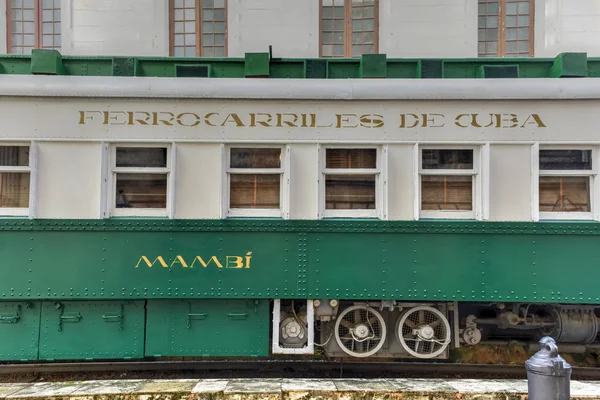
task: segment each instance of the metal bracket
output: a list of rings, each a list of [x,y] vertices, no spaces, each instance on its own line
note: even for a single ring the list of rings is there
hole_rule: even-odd
[[[194,320],[205,320],[207,317],[207,313],[204,312],[200,313],[192,313],[192,307],[190,302],[188,302],[188,307],[187,328],[191,330],[191,322]]]
[[[6,323],[11,324],[16,323],[20,320],[21,306],[22,305],[17,305],[17,312],[13,314],[0,314],[0,323]]]
[[[119,324],[119,330],[122,331],[123,329],[124,311],[124,307],[122,303],[120,306],[120,313],[116,314],[104,314],[102,315],[102,319],[106,322],[118,322]]]

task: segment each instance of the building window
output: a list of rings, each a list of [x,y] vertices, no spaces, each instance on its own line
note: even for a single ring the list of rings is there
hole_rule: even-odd
[[[114,148],[112,169],[113,191],[112,200],[113,216],[149,215],[166,216],[169,185],[170,160],[168,155],[169,151],[168,147],[150,147],[118,146]]]
[[[27,215],[30,198],[30,182],[31,178],[30,161],[30,146],[26,145],[19,145],[15,146],[0,146],[0,215]]]
[[[320,23],[321,43],[320,49],[321,57],[359,57],[363,54],[374,54],[378,52],[378,0],[321,0],[321,19]]]
[[[380,172],[378,156],[378,150],[374,148],[326,148],[324,154],[323,184],[324,192],[324,209],[323,216],[328,217],[378,217],[379,187],[378,180]]]
[[[282,216],[282,183],[285,170],[283,160],[281,147],[230,147],[227,172],[229,192],[229,216]]]
[[[227,56],[226,33],[226,0],[170,0],[170,7],[171,55],[177,57],[223,57]]]
[[[478,173],[478,162],[477,157],[478,153],[473,149],[421,149],[420,172],[420,216],[424,218],[474,218],[476,206],[476,180]]]
[[[61,0],[7,0],[7,36],[8,52],[18,54],[30,54],[32,49],[55,49],[60,50],[61,46]]]
[[[533,36],[534,0],[479,0],[478,23],[478,53],[480,57],[532,57],[534,46]]]
[[[592,163],[592,149],[577,150],[571,149],[541,149],[539,153],[539,210],[541,219],[582,218],[592,218],[591,196],[594,171],[595,167]]]

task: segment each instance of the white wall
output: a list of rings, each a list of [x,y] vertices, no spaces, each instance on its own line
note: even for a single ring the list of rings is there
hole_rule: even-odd
[[[490,181],[489,216],[491,221],[532,221],[531,209],[532,195],[531,160],[532,146],[527,144],[519,145],[490,145]]]
[[[589,56],[600,57],[600,0],[536,0],[535,27],[535,57],[554,57],[561,52],[587,52]]]
[[[313,144],[292,144],[290,148],[290,219],[316,219],[319,211],[319,150],[317,145]]]
[[[149,56],[165,56],[169,55],[168,0],[62,0],[62,54],[85,55]]]
[[[223,166],[221,144],[206,144],[180,143],[176,145],[175,192],[174,196],[175,200],[175,218],[182,219],[217,219],[221,217],[222,186],[222,178],[221,171]]]
[[[319,41],[319,0],[228,0],[228,57],[243,57],[245,52],[267,52],[269,44],[273,46],[273,57],[318,57]]]
[[[101,181],[101,162],[102,152],[100,143],[68,142],[40,142],[37,149],[37,185],[35,218],[51,218],[94,219],[100,217]]]
[[[413,220],[415,216],[414,208],[415,192],[415,176],[414,167],[415,163],[414,156],[414,144],[389,144],[388,149],[387,183],[388,191],[388,211],[387,218],[390,220]]]
[[[380,36],[379,51],[390,57],[477,57],[477,0],[380,0]]]

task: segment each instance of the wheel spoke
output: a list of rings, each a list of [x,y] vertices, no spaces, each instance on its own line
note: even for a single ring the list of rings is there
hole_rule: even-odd
[[[409,326],[412,329],[417,329],[417,324],[409,319],[408,318],[405,320],[405,324]]]
[[[435,321],[429,324],[431,328],[434,328],[440,325],[441,323],[440,319]]]
[[[423,324],[425,321],[425,310],[419,310],[418,317],[419,324]]]
[[[346,320],[342,319],[340,323],[343,326],[349,329],[353,329],[354,327],[354,325],[350,322]]]

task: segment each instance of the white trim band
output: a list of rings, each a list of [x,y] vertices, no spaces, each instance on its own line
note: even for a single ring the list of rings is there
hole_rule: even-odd
[[[0,96],[25,97],[80,97],[103,98],[154,98],[231,99],[355,100],[517,100],[600,99],[600,78],[561,79],[554,78],[516,79],[347,79],[343,80],[212,78],[103,77],[80,76],[0,75]]]

